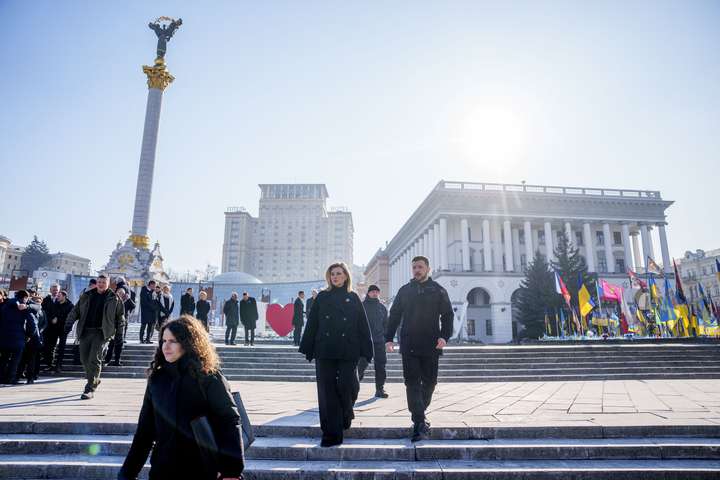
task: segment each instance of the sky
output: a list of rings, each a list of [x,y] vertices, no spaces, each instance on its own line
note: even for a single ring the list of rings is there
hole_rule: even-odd
[[[6,205],[0,232],[22,246],[38,235],[54,251],[66,251],[90,258],[94,269],[103,267],[116,243],[126,239],[130,230],[147,90],[141,66],[152,64],[157,39],[147,23],[162,15],[184,19],[168,46],[167,65],[176,80],[164,93],[156,161],[149,236],[160,243],[166,266],[180,272],[220,264],[226,207],[243,206],[256,215],[260,183],[326,183],[331,205],[349,207],[355,221],[355,264],[364,264],[390,239],[440,180],[517,183],[658,190],[675,203],[668,211],[670,254],[679,257],[687,250],[718,248],[718,167],[720,141],[720,1],[393,1],[336,2],[154,1],[97,2],[0,0],[0,196]]]

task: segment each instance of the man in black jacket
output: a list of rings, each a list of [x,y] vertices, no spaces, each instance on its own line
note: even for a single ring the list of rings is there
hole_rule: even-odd
[[[156,283],[154,280],[150,280],[146,287],[142,288],[140,296],[141,316],[140,343],[150,343],[150,340],[155,323],[157,321],[160,309],[160,304],[153,296],[155,291]]]
[[[295,346],[300,346],[301,337],[302,329],[304,325],[304,320],[303,318],[305,309],[304,308],[304,300],[305,296],[304,291],[299,291],[298,296],[294,302],[294,310],[292,324],[294,328],[293,333],[293,341]]]
[[[71,330],[72,325],[68,326],[66,321],[68,316],[74,305],[69,299],[67,292],[63,290],[59,292],[55,313],[57,321],[57,327],[60,333],[58,346],[56,350],[55,360],[53,366],[53,370],[57,373],[61,372],[62,364],[66,346],[67,337]]]
[[[52,368],[54,352],[59,338],[63,334],[62,325],[59,325],[57,317],[57,307],[59,300],[59,293],[60,289],[58,284],[54,284],[50,286],[50,293],[42,299],[41,307],[47,321],[47,324],[43,333],[43,360],[48,370]]]
[[[414,426],[411,440],[414,442],[429,438],[429,425],[426,421],[425,412],[430,403],[437,381],[439,356],[452,335],[454,313],[446,290],[440,285],[429,277],[429,260],[423,256],[418,256],[412,259],[413,279],[399,289],[391,307],[388,325],[385,337],[387,353],[393,352],[394,346],[393,340],[398,327],[402,321],[400,337],[401,351],[408,406]]]
[[[243,325],[245,334],[245,346],[254,346],[255,331],[259,315],[255,298],[250,296],[247,292],[243,292],[241,301],[240,302],[240,320]]]
[[[186,314],[192,316],[194,315],[196,306],[192,288],[187,288],[185,293],[181,296],[181,302],[180,315]]]
[[[388,314],[386,307],[379,300],[380,288],[375,285],[370,285],[363,304],[368,320],[373,343],[373,348],[374,352],[373,359],[375,375],[376,392],[375,396],[379,398],[388,398],[388,394],[384,391],[384,386],[386,378],[386,369],[387,357],[385,347],[385,334],[387,326]],[[359,379],[362,380],[368,363],[364,357],[360,357],[358,364],[358,369]]]
[[[225,320],[226,329],[225,336],[225,345],[235,345],[236,333],[240,318],[240,312],[239,301],[237,292],[232,292],[230,299],[226,301],[223,307],[223,313]]]

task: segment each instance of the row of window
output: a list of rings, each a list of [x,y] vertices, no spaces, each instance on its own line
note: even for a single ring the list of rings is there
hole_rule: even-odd
[[[576,246],[585,246],[583,231],[574,231],[575,237],[574,242]],[[602,247],[605,243],[605,236],[603,231],[595,231],[595,244]],[[613,245],[619,246],[622,245],[622,233],[616,231],[612,233],[613,241]],[[540,245],[545,245],[545,230],[537,230],[538,244]],[[471,241],[482,241],[482,231],[476,232],[480,234],[475,236],[479,238],[473,239],[471,230],[468,226],[468,236]],[[525,244],[525,234],[524,230],[518,230],[519,244]],[[559,243],[559,237],[565,233],[562,231],[558,230],[554,231],[555,239],[555,243]],[[500,230],[501,240],[504,244],[505,240],[504,230]]]

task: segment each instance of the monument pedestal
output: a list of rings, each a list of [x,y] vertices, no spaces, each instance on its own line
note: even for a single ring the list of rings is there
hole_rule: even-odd
[[[146,285],[151,280],[158,282],[165,283],[169,282],[169,276],[164,272],[163,259],[158,242],[156,242],[152,250],[144,246],[135,246],[132,236],[123,244],[119,242],[111,254],[110,259],[103,271],[112,277],[123,276],[129,285],[134,287]]]

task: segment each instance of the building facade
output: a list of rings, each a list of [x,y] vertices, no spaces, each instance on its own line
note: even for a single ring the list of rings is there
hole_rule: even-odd
[[[5,252],[5,256],[3,264],[3,268],[2,273],[7,276],[11,275],[14,270],[20,270],[22,256],[25,250],[25,247],[14,245],[10,245]],[[32,273],[31,271],[28,275]]]
[[[354,230],[351,212],[343,208],[327,209],[328,192],[324,184],[260,184],[261,194],[258,217],[253,217],[243,207],[230,207],[225,213],[225,228],[222,259],[222,272],[238,271],[248,273],[266,282],[290,282],[324,277],[325,268],[331,263],[338,260],[353,265],[353,240]]]
[[[716,304],[720,303],[720,280],[717,273],[716,260],[720,260],[720,249],[708,250],[710,251],[696,250],[695,252],[687,251],[684,256],[676,261],[686,297],[693,303],[701,300],[699,285],[701,285],[706,295],[710,296]]]
[[[389,270],[388,257],[386,253],[383,249],[379,249],[368,263],[365,269],[365,283],[369,286],[374,284],[380,288],[380,299],[386,302],[390,293]]]
[[[658,191],[648,191],[440,181],[389,243],[385,251],[389,259],[390,298],[411,278],[411,259],[418,254],[430,258],[433,278],[445,287],[455,308],[467,317],[467,336],[488,343],[505,343],[517,336],[517,326],[513,319],[513,308],[516,293],[524,276],[524,269],[538,251],[551,258],[559,235],[564,232],[585,258],[589,271],[598,273],[601,278],[627,280],[626,268],[645,271],[648,255],[655,260],[656,250],[650,231],[657,229],[660,243],[658,253],[667,272],[672,269],[667,242],[665,210],[674,202],[663,200]]]
[[[77,275],[90,275],[91,265],[90,259],[82,257],[65,252],[59,252],[52,255],[50,262],[44,266],[47,270],[72,274]]]
[[[5,264],[8,250],[9,250],[12,244],[11,240],[4,236],[0,235],[0,275],[5,274]]]

